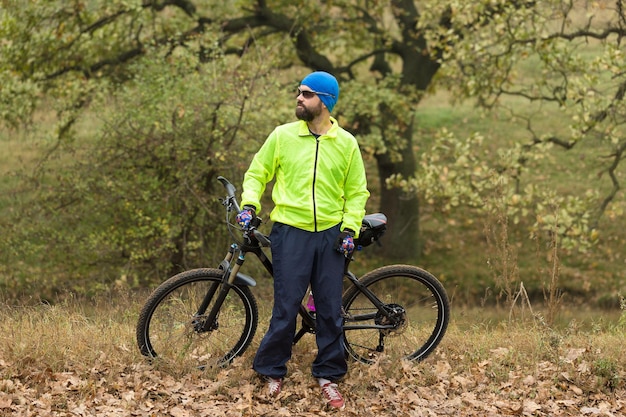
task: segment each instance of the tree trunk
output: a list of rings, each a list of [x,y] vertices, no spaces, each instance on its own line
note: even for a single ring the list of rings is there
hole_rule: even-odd
[[[416,261],[420,254],[419,233],[419,199],[415,193],[407,193],[398,188],[388,188],[385,181],[394,174],[400,174],[405,178],[413,176],[415,172],[416,163],[412,145],[413,126],[411,122],[404,133],[407,144],[401,161],[392,161],[388,153],[376,156],[378,171],[380,191],[380,211],[386,215],[388,219],[387,230],[382,241],[382,251],[385,256],[396,261]]]

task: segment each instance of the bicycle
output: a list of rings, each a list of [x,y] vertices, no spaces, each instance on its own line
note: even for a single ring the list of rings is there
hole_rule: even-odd
[[[246,231],[230,221],[231,214],[240,210],[235,194],[236,188],[224,177],[217,177],[228,192],[222,203],[226,210],[226,224],[233,241],[224,259],[217,268],[204,268],[189,270],[173,276],[157,287],[148,298],[140,313],[136,329],[137,344],[142,354],[150,358],[171,361],[194,368],[221,367],[227,365],[248,348],[256,332],[259,318],[257,302],[251,290],[257,283],[254,279],[240,271],[248,253],[255,255],[269,274],[273,275],[272,264],[264,249],[271,245],[270,239],[257,230],[262,221],[258,218]],[[438,279],[424,269],[409,265],[389,265],[367,272],[360,279],[348,269],[353,256],[346,257],[344,277],[345,289],[343,297],[344,345],[346,355],[360,362],[371,364],[384,354],[393,360],[399,358],[420,361],[432,353],[444,336],[449,320],[449,302],[445,289]],[[387,220],[385,214],[377,213],[364,216],[359,238],[355,240],[355,247],[362,249],[378,241],[385,231]],[[302,325],[294,336],[294,345],[306,334],[315,332],[315,312],[308,309],[304,299],[299,311]],[[234,230],[241,234],[242,240],[238,241]]]

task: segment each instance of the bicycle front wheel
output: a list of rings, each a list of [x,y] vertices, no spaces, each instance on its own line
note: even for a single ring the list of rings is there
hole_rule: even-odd
[[[141,311],[136,330],[137,343],[142,354],[152,358],[156,358],[177,369],[205,368],[226,365],[235,357],[242,354],[252,341],[257,327],[258,319],[258,306],[248,286],[235,285],[231,287],[220,309],[216,319],[207,330],[203,330],[203,324],[214,303],[221,284],[223,271],[216,269],[195,269],[175,275],[163,283],[152,293]],[[214,295],[210,300],[207,296],[212,291]],[[200,308],[204,304],[207,308]]]
[[[443,286],[432,274],[418,267],[407,265],[389,265],[369,272],[360,279],[361,283],[384,304],[384,309],[389,313],[383,314],[364,293],[354,286],[347,291],[343,299],[345,313],[344,334],[346,352],[353,358],[364,363],[373,363],[382,355],[391,359],[422,360],[435,349],[444,336],[449,320],[449,301]]]

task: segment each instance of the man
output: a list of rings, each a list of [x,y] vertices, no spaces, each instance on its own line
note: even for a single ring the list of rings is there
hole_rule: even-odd
[[[353,238],[357,237],[369,195],[363,162],[356,139],[338,125],[337,120],[330,115],[339,97],[339,87],[336,79],[329,73],[318,71],[305,76],[297,92],[296,121],[279,126],[271,133],[253,159],[244,177],[242,199],[243,210],[238,214],[237,221],[245,228],[261,209],[260,199],[268,182],[275,178],[272,198],[275,206],[269,217],[274,223],[270,236],[274,275],[274,305],[268,331],[262,340],[253,363],[253,369],[268,380],[269,395],[279,395],[287,369],[286,364],[291,356],[299,306],[310,284],[315,299],[316,307],[316,340],[318,351],[312,366],[312,375],[318,379],[324,397],[331,407],[343,409],[346,404],[335,383],[348,371],[344,352],[341,309],[342,285],[345,256],[349,256],[354,248]]]

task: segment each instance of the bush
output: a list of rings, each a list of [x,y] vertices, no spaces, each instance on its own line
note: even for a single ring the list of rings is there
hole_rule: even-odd
[[[67,290],[89,295],[106,289],[119,280],[132,287],[141,286],[193,266],[216,265],[223,253],[225,229],[219,200],[224,191],[216,179],[219,174],[230,178],[235,185],[239,183],[251,157],[274,124],[272,114],[259,101],[262,94],[274,88],[266,78],[265,65],[251,60],[232,61],[216,54],[212,61],[201,65],[190,51],[177,50],[166,58],[154,50],[150,58],[137,63],[131,72],[137,75],[113,96],[91,105],[99,127],[67,149],[61,163],[51,161],[47,166],[49,183],[44,186],[39,181],[34,200],[17,207],[15,214],[3,227],[10,232],[4,234],[0,246],[7,254],[9,261],[0,272],[5,278],[2,283],[7,297],[33,293],[44,299]],[[264,90],[256,89],[254,84],[262,82]]]

